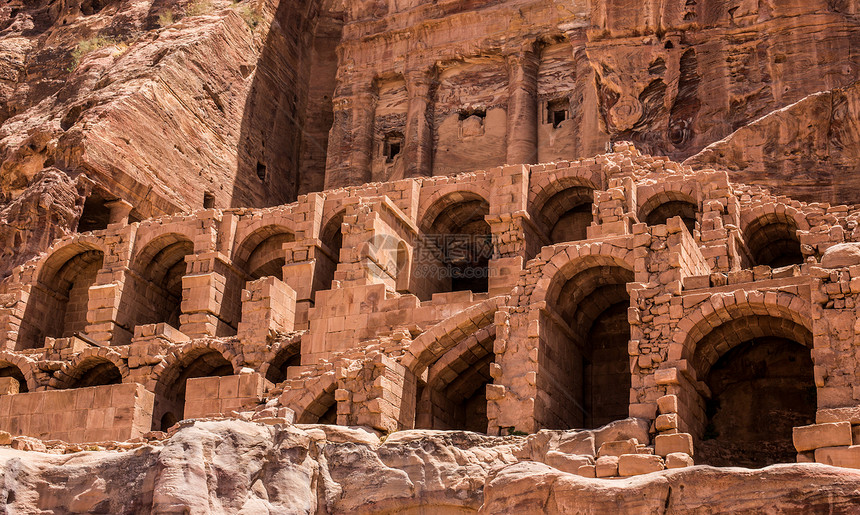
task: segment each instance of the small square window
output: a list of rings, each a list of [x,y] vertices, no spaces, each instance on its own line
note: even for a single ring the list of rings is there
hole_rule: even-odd
[[[392,133],[387,135],[386,135],[383,146],[383,154],[386,159],[386,162],[391,163],[396,156],[400,154],[402,150],[403,138],[402,134],[398,133]]]
[[[558,128],[562,122],[564,122],[569,117],[569,100],[566,98],[551,101],[547,103],[547,112],[546,123],[552,124],[553,128]]]

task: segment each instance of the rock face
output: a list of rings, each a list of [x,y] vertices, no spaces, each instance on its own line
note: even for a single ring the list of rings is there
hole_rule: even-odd
[[[16,199],[0,207],[0,277],[6,277],[14,267],[37,255],[58,238],[72,233],[76,227],[83,208],[83,200],[75,183],[63,172],[55,168],[39,171],[32,179],[31,185]]]
[[[854,203],[860,202],[857,174],[860,155],[860,128],[856,125],[860,108],[860,84],[854,83],[848,86],[813,94],[791,105],[768,114],[739,129],[724,139],[713,143],[697,154],[689,158],[685,163],[698,168],[711,167],[730,170],[733,180],[768,185],[771,190],[803,200],[837,203],[841,202]]]
[[[644,152],[734,170],[744,183],[773,186],[798,199],[855,202],[857,138],[853,124],[857,56],[850,50],[858,39],[857,6],[846,0],[763,2],[721,0],[693,3],[614,0],[563,2],[558,0],[430,1],[246,0],[235,4],[224,0],[48,0],[37,3],[11,0],[0,8],[0,201],[9,202],[23,194],[39,171],[54,166],[73,179],[85,173],[95,184],[81,195],[95,211],[118,198],[131,204],[131,220],[210,207],[262,207],[293,201],[300,193],[414,176],[445,175],[500,165],[577,159],[597,154],[611,141],[634,141]],[[18,262],[30,256],[35,245],[25,245]],[[84,224],[82,231],[104,227]]]
[[[88,451],[57,455],[0,448],[0,498],[11,512],[24,513],[58,510],[70,513],[356,513],[429,512],[442,514],[485,513],[707,513],[760,509],[763,491],[774,513],[810,513],[826,508],[828,513],[851,513],[859,501],[860,472],[819,465],[781,465],[758,470],[697,467],[661,472],[616,481],[582,478],[541,463],[531,447],[539,437],[490,437],[464,432],[407,431],[392,434],[383,442],[369,441],[364,431],[336,426],[272,426],[236,421],[188,422],[169,439],[122,452]]]
[[[0,7],[0,204],[11,226],[22,226],[31,216],[6,203],[27,197],[64,195],[37,178],[44,169],[55,168],[75,181],[84,174],[89,178],[73,204],[85,207],[84,219],[120,198],[132,206],[116,220],[134,220],[209,207],[265,206],[294,201],[299,189],[300,138],[307,84],[302,83],[311,73],[313,37],[307,35],[308,16],[317,16],[293,2],[247,2],[240,5],[218,0],[173,1],[131,0],[32,3],[13,0]],[[28,240],[8,245],[14,255],[4,261],[0,274],[46,248],[50,239],[24,235]],[[44,233],[57,236],[65,231],[103,229],[107,222],[78,225],[79,213],[56,224],[49,221]],[[310,130],[318,117],[307,124]]]

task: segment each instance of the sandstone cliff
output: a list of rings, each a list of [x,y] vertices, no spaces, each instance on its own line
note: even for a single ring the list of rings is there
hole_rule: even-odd
[[[290,92],[273,92],[273,84],[288,88],[291,83],[284,69],[297,76],[307,64],[300,63],[301,56],[287,56],[285,37],[290,31],[291,7],[282,6],[274,23],[276,2],[172,1],[135,0],[10,2],[0,8],[0,203],[35,196],[61,201],[75,214],[63,217],[63,223],[26,224],[40,214],[7,205],[3,212],[7,227],[0,236],[0,248],[17,250],[0,264],[0,276],[47,247],[46,243],[77,228],[85,198],[102,211],[105,203],[119,198],[132,204],[132,220],[207,207],[279,205],[296,198],[296,176],[284,172],[297,152],[295,131],[289,127],[298,120],[275,123],[271,114]],[[66,195],[38,178],[47,167],[77,188],[77,199],[70,203]],[[257,143],[263,138],[274,150],[263,156]],[[272,24],[278,28],[270,38]]]
[[[763,469],[692,467],[618,480],[586,479],[545,464],[548,449],[576,440],[576,432],[544,432],[527,437],[489,437],[467,432],[402,431],[381,439],[368,430],[335,426],[273,426],[237,421],[189,421],[169,439],[120,452],[86,451],[58,455],[0,448],[0,498],[10,513],[348,513],[520,514],[559,513],[761,513],[765,504],[767,513],[853,513],[860,499],[860,472],[815,464],[774,466]]]
[[[847,87],[824,91],[811,95],[787,107],[775,111],[739,129],[724,139],[713,143],[684,163],[697,168],[710,167],[729,170],[734,181],[767,185],[773,192],[788,193],[799,200],[838,203],[843,201],[858,202],[858,162],[860,155],[860,128],[858,122],[860,103],[860,82]]]

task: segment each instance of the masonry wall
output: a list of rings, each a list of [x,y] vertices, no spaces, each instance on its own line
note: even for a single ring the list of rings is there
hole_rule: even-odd
[[[732,350],[762,339],[788,339],[809,367],[811,410],[854,408],[858,403],[854,344],[857,318],[855,243],[860,237],[860,213],[843,206],[809,205],[729,182],[724,172],[692,170],[619,144],[616,152],[581,161],[502,167],[450,177],[414,179],[339,189],[302,197],[294,204],[263,210],[213,210],[116,227],[106,234],[73,236],[57,242],[49,255],[19,268],[3,285],[0,319],[7,350],[0,351],[0,373],[33,391],[58,390],[102,380],[138,382],[162,398],[157,423],[165,430],[174,422],[161,416],[169,407],[175,416],[204,416],[253,408],[263,397],[280,398],[281,407],[295,410],[297,420],[365,424],[387,431],[419,426],[485,430],[493,434],[592,425],[628,415],[654,421],[654,432],[695,445],[705,461],[727,436],[737,446],[751,428],[715,435],[711,427],[730,427],[711,410],[719,384],[710,374]],[[489,226],[492,237],[490,292],[456,291],[416,274],[415,249],[440,216],[448,227],[458,226],[450,207],[463,203],[480,207],[483,220],[467,213],[464,219]],[[106,254],[88,293],[87,326],[78,338],[47,339],[45,345],[20,351],[18,326],[36,323],[27,307],[40,299],[27,294],[44,269],[55,269],[96,247]],[[153,302],[131,285],[145,268],[175,263],[183,265],[179,328],[164,323],[135,325],[130,307]],[[594,202],[586,239],[548,244],[535,219],[563,219],[567,208],[579,209],[583,199]],[[795,263],[784,266],[751,265],[750,233],[785,235],[785,227],[795,227],[786,244]],[[232,383],[265,375],[273,366],[281,383],[240,395]],[[318,253],[339,235],[343,243],[336,262],[324,267]],[[784,447],[791,437],[775,427],[758,437]],[[181,262],[159,252],[182,240]],[[258,264],[281,277],[251,277]],[[330,288],[316,280],[326,267],[334,278]],[[603,353],[607,334],[619,344]],[[744,411],[734,409],[729,420],[743,420]],[[413,264],[400,266],[403,247]],[[683,201],[682,211],[660,207]],[[601,416],[586,413],[596,405]]]
[[[15,435],[31,436],[46,440],[55,439],[75,443],[102,441],[123,441],[138,437],[149,431],[154,399],[154,395],[145,389],[143,385],[131,383],[118,385],[102,386],[65,390],[22,393],[11,395],[0,395],[0,429]]]
[[[266,382],[261,375],[257,373],[220,377],[201,377],[188,379],[186,385],[186,396],[184,412],[184,419],[212,416],[227,415],[234,411],[241,411],[245,409],[253,409],[262,399]]]

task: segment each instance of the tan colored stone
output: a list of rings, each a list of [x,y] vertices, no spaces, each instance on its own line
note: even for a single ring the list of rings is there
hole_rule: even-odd
[[[817,424],[806,426],[795,427],[793,431],[793,441],[796,449],[800,452],[809,451],[824,447],[848,446],[852,444],[851,424],[847,422]]]
[[[675,452],[673,453],[668,453],[665,459],[665,465],[667,469],[673,469],[694,466],[694,459],[688,454],[680,452]]]
[[[618,456],[602,456],[597,459],[595,463],[595,474],[597,478],[616,477],[618,474],[618,463],[619,459]]]
[[[577,474],[579,469],[585,465],[592,465],[594,460],[592,456],[574,455],[567,454],[555,451],[550,451],[546,454],[544,462],[548,465],[558,469],[559,470],[573,474]]]
[[[19,393],[20,388],[20,384],[18,380],[12,377],[0,377],[0,395],[11,395]]]
[[[856,445],[850,446],[840,446],[817,448],[815,451],[815,462],[840,467],[860,469],[860,446]]]
[[[596,478],[596,469],[595,465],[583,465],[577,470],[577,474],[583,477],[590,478]]]
[[[660,456],[645,454],[624,454],[619,457],[618,464],[618,474],[622,477],[627,477],[661,471],[665,468],[663,460]]]
[[[655,450],[655,454],[665,458],[672,453],[685,453],[691,456],[693,455],[693,447],[692,436],[686,433],[677,433],[679,434],[661,435],[656,436],[654,440]]]
[[[623,454],[636,454],[636,447],[638,442],[634,439],[630,439],[628,440],[621,440],[606,442],[601,445],[598,451],[598,457],[609,456],[620,456]]]

